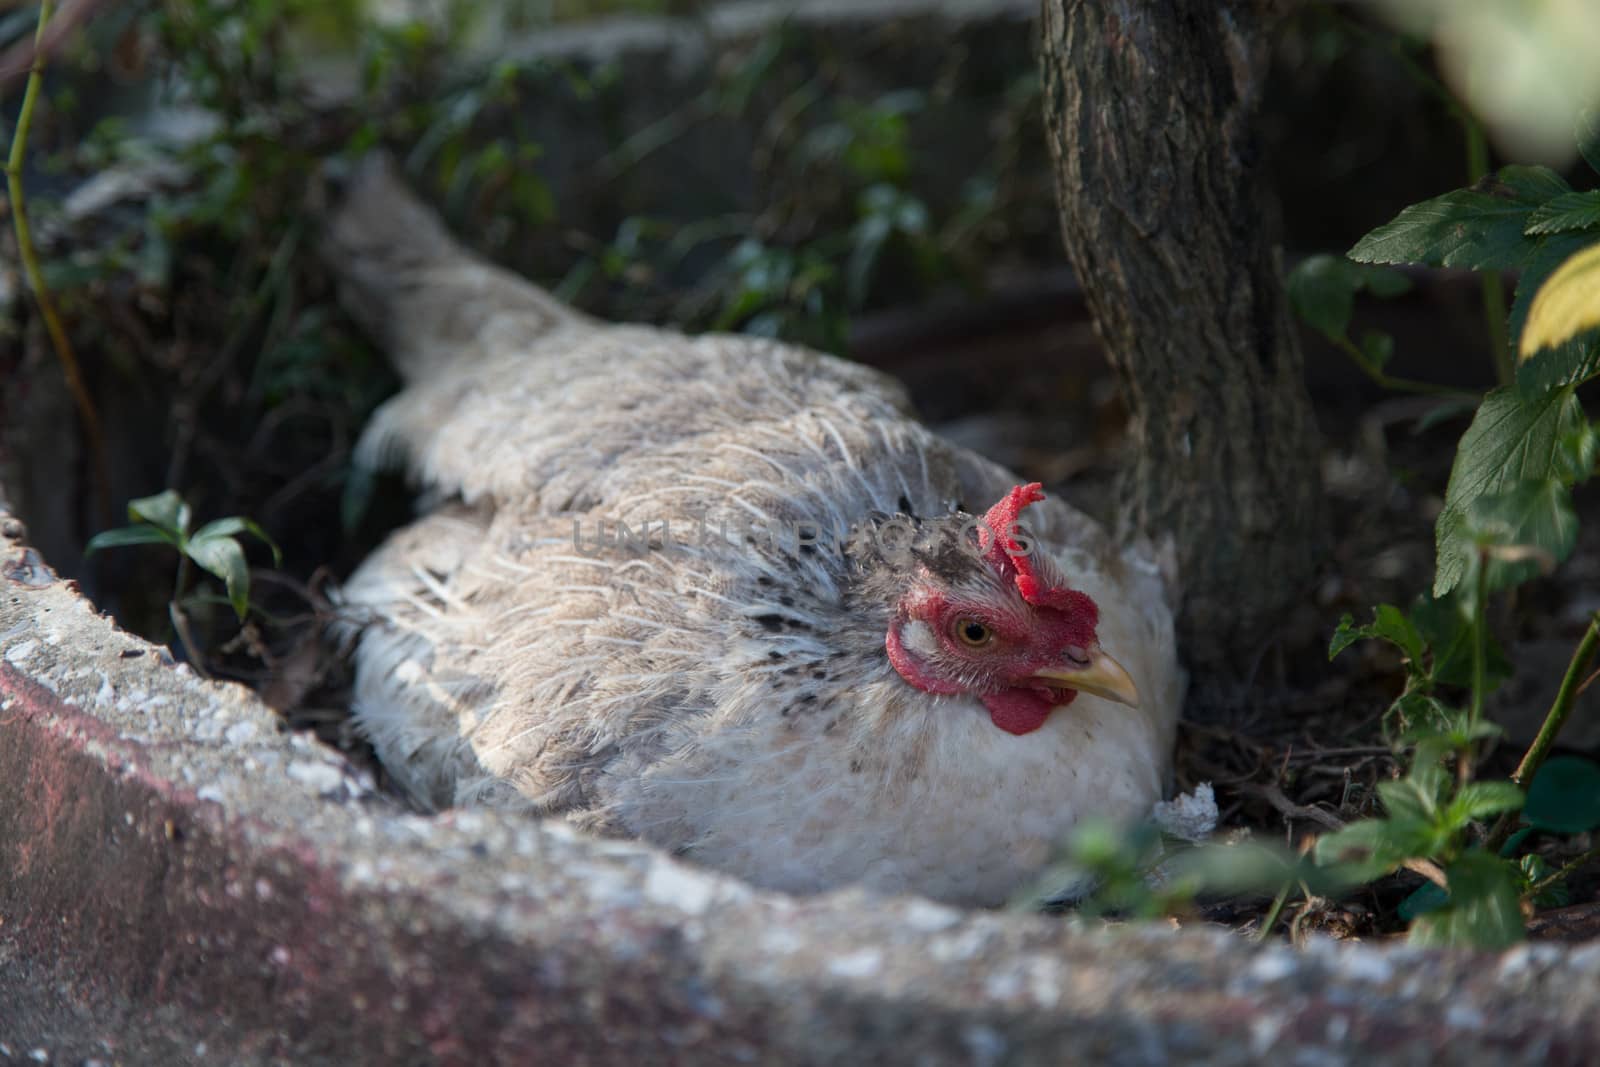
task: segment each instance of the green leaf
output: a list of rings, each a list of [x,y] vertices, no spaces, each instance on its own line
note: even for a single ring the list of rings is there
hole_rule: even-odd
[[[1468,712],[1448,709],[1438,706],[1438,711],[1431,721],[1420,721],[1402,736],[1402,741],[1415,746],[1413,761],[1418,764],[1435,764],[1452,755],[1466,751],[1481,741],[1500,736],[1504,732],[1502,727],[1487,720],[1473,721]],[[1460,825],[1477,816],[1458,812],[1452,818]]]
[[[1413,944],[1435,947],[1456,947],[1503,948],[1523,940],[1524,930],[1521,908],[1521,876],[1516,864],[1478,849],[1463,854],[1445,869],[1449,888],[1447,903],[1417,916],[1410,926],[1409,939]]]
[[[239,620],[243,621],[248,609],[249,595],[249,574],[243,549],[235,539],[229,536],[195,536],[185,547],[186,553],[201,567],[224,581],[229,599]]]
[[[1490,548],[1487,588],[1492,591],[1508,588],[1544,573],[1569,557],[1576,543],[1579,522],[1571,503],[1571,491],[1559,476],[1521,482],[1505,492],[1478,497],[1468,509],[1467,528],[1477,546]],[[1564,445],[1557,452],[1563,472],[1567,464]]]
[[[1561,471],[1560,440],[1585,424],[1582,411],[1570,385],[1531,399],[1510,386],[1488,393],[1459,445],[1435,532],[1437,562],[1434,590],[1436,598],[1454,590],[1466,573],[1470,555],[1475,551],[1467,525],[1468,510],[1477,499],[1508,491],[1523,481],[1558,477]]]
[[[1600,460],[1600,429],[1592,422],[1562,437],[1560,444],[1564,480],[1573,484],[1583,483],[1593,476],[1597,464]]]
[[[1328,338],[1337,340],[1345,335],[1353,309],[1355,291],[1359,286],[1354,264],[1344,257],[1331,254],[1321,254],[1309,257],[1291,270],[1286,281],[1287,295],[1296,314],[1310,326]]]
[[[1585,832],[1600,827],[1600,767],[1590,760],[1567,756],[1558,756],[1550,759],[1542,765],[1530,784],[1523,816],[1525,821],[1537,828],[1548,832],[1569,834]]]
[[[189,506],[177,492],[169,489],[159,494],[129,501],[128,514],[133,521],[149,523],[173,535],[179,541],[188,533],[191,515]]]
[[[1408,293],[1413,286],[1411,279],[1404,273],[1389,267],[1374,265],[1359,265],[1362,287],[1373,295],[1382,299],[1389,299]]]
[[[1454,398],[1447,398],[1438,401],[1419,417],[1412,430],[1413,436],[1421,435],[1441,423],[1475,412],[1478,405],[1477,400]]]
[[[1369,232],[1349,253],[1350,259],[1366,263],[1410,263],[1474,269],[1511,269],[1523,266],[1537,246],[1523,232],[1534,208],[1571,189],[1561,177],[1546,167],[1509,166],[1476,184],[1405,208],[1394,220]]]
[[[245,520],[240,517],[235,516],[218,519],[204,525],[193,535],[195,539],[217,536],[231,536],[245,531]]]
[[[1428,722],[1421,722],[1402,737],[1402,741],[1414,744],[1431,737],[1449,738],[1460,746],[1502,735],[1503,728],[1489,720],[1474,721],[1469,713],[1463,710],[1446,708],[1436,700],[1429,700],[1434,710]]]
[[[1522,843],[1535,831],[1533,827],[1524,825],[1512,833],[1500,850],[1499,855],[1507,858],[1515,856]]]
[[[204,526],[193,535],[194,540],[210,537],[234,536],[240,533],[249,533],[265,543],[273,553],[275,565],[281,566],[282,562],[281,550],[273,540],[259,524],[247,518],[236,516],[232,516],[212,521]]]
[[[1402,730],[1399,740],[1401,744],[1416,745],[1431,739],[1450,737],[1454,724],[1461,713],[1448,707],[1436,697],[1417,689],[1408,689],[1396,699],[1386,713],[1386,717],[1396,715],[1401,718]]]
[[[1309,325],[1328,338],[1336,340],[1345,335],[1353,308],[1354,294],[1364,288],[1380,297],[1394,297],[1409,290],[1411,282],[1403,273],[1388,268],[1356,263],[1345,257],[1331,254],[1320,254],[1306,258],[1291,271],[1286,281],[1288,295],[1295,312]]]
[[[1414,822],[1429,825],[1436,823],[1441,810],[1439,802],[1448,778],[1441,767],[1417,763],[1405,778],[1377,783],[1376,789],[1390,820],[1396,823]]]
[[[1303,884],[1314,894],[1331,897],[1358,885],[1335,867],[1319,867],[1308,857],[1302,857],[1282,846],[1253,840],[1232,843],[1208,842],[1173,852],[1161,862],[1161,875],[1166,879],[1188,883],[1194,890],[1215,894],[1238,895],[1262,892],[1274,893],[1286,883]]]
[[[86,545],[84,551],[85,556],[107,548],[154,544],[176,545],[177,541],[172,535],[158,527],[150,524],[139,525],[103,531],[92,537]]]
[[[1524,792],[1513,783],[1508,781],[1470,782],[1458,790],[1449,805],[1453,815],[1468,821],[1480,820],[1489,816],[1521,809],[1524,804]]]
[[[1522,894],[1527,895],[1541,882],[1554,873],[1543,857],[1535,852],[1520,857],[1518,863]],[[1570,901],[1570,891],[1564,881],[1559,880],[1545,888],[1532,898],[1534,905],[1541,908],[1566,906]]]
[[[1442,598],[1421,598],[1412,610],[1411,617],[1432,653],[1430,676],[1435,685],[1471,686],[1473,676],[1472,659],[1474,624],[1458,589]],[[1491,633],[1487,640],[1486,680],[1491,691],[1510,676],[1513,667]]]
[[[1449,844],[1449,838],[1434,827],[1431,814],[1425,818],[1418,815],[1409,801],[1397,795],[1398,807],[1385,818],[1361,820],[1318,838],[1314,850],[1314,858],[1319,865],[1339,867],[1341,876],[1353,882],[1367,882],[1392,871],[1409,858],[1431,856]]]
[[[1576,230],[1585,230],[1600,226],[1600,189],[1591,191],[1565,193],[1542,204],[1531,213],[1524,233],[1530,236],[1559,233]]]
[[[1351,823],[1339,830],[1320,836],[1315,843],[1314,856],[1320,866],[1336,866],[1352,881],[1369,881],[1391,871],[1412,854],[1408,843],[1397,838],[1394,826],[1386,819],[1369,819]]]
[[[1397,909],[1397,913],[1401,919],[1409,923],[1417,917],[1445,906],[1449,900],[1449,896],[1445,889],[1431,881],[1426,881],[1400,903]]]
[[[1352,616],[1346,614],[1341,620],[1330,644],[1329,659],[1333,659],[1357,640],[1366,639],[1382,639],[1396,645],[1412,664],[1421,665],[1423,650],[1422,638],[1411,620],[1398,608],[1388,603],[1375,608],[1373,622],[1360,627],[1353,626]]]

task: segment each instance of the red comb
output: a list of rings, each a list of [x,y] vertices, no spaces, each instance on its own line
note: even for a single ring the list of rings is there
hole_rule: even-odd
[[[986,559],[1002,573],[1012,572],[1017,589],[1026,602],[1037,607],[1046,607],[1064,610],[1098,612],[1091,599],[1062,585],[1053,585],[1040,574],[1031,557],[1032,544],[1026,550],[1017,537],[1021,513],[1029,506],[1045,499],[1040,482],[1015,487],[985,514],[983,521],[992,537],[985,554]]]

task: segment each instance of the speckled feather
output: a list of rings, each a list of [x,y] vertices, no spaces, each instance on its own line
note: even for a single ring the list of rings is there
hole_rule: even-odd
[[[600,324],[564,307],[538,289],[463,252],[379,162],[361,168],[328,226],[327,247],[352,308],[390,349],[408,384],[377,414],[361,446],[368,462],[404,462],[444,505],[389,538],[345,587],[357,669],[355,713],[396,781],[424,808],[487,803],[562,816],[596,832],[637,836],[765,886],[807,892],[852,883],[971,904],[1000,904],[1019,889],[1081,817],[1142,818],[1163,790],[1182,689],[1163,574],[1144,550],[1120,551],[1100,526],[1055,499],[1031,506],[1026,524],[1073,586],[1099,602],[1101,645],[1128,669],[1144,698],[1136,710],[1084,693],[1025,737],[998,730],[977,700],[913,689],[889,664],[883,644],[894,603],[895,561],[830,542],[800,550],[789,536],[745,538],[736,530],[791,531],[796,522],[867,535],[891,518],[935,540],[1001,497],[1019,480],[991,462],[943,441],[913,419],[901,387],[877,372],[811,351],[752,338]],[[651,529],[648,547],[598,537],[602,522]],[[978,565],[962,580],[994,581]]]

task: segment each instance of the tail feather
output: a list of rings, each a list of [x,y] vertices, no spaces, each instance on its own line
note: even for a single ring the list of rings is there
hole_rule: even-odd
[[[487,330],[502,337],[507,329],[531,337],[588,320],[525,279],[487,263],[458,243],[433,213],[408,190],[386,155],[374,152],[341,177],[325,171],[323,254],[339,278],[342,303],[389,355],[408,383],[428,378],[440,368],[474,357]]]

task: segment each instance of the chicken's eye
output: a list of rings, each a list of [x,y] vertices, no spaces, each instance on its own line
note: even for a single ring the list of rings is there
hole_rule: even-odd
[[[992,642],[994,635],[990,627],[984,623],[974,618],[965,617],[957,620],[954,627],[955,634],[965,645],[975,648],[983,647]]]

